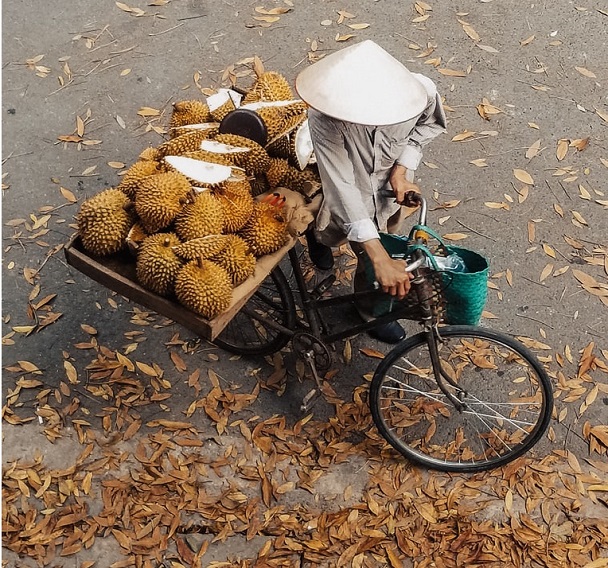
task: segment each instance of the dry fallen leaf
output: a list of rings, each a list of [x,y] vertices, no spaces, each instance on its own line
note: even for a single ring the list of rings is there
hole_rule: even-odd
[[[514,175],[517,179],[523,183],[530,185],[534,185],[534,181],[532,177],[527,171],[520,169],[514,169],[513,171]]]

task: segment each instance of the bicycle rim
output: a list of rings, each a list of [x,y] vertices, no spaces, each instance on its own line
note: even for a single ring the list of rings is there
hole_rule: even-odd
[[[455,384],[446,387],[449,392],[462,402],[460,411],[439,387],[434,376],[426,335],[421,333],[396,346],[377,368],[371,385],[370,404],[374,420],[381,434],[404,456],[427,467],[444,471],[475,472],[494,468],[506,464],[529,450],[542,436],[548,427],[553,406],[553,399],[549,378],[535,356],[520,343],[506,335],[476,327],[452,326],[439,329],[443,341],[438,346],[442,368]]]
[[[235,316],[214,341],[216,345],[232,353],[243,355],[267,355],[278,351],[287,344],[291,336],[276,330],[241,310]],[[276,322],[290,329],[295,328],[296,315],[294,298],[286,278],[281,269],[277,266],[262,283],[245,305],[246,309],[254,312],[262,318]]]

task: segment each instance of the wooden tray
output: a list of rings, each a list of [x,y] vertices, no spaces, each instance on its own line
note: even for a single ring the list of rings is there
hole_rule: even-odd
[[[184,326],[206,340],[213,341],[255,292],[267,276],[295,244],[296,239],[291,237],[286,245],[271,255],[265,255],[257,259],[255,272],[251,277],[234,289],[232,302],[226,311],[212,320],[208,320],[185,308],[176,301],[158,295],[142,287],[136,280],[135,259],[127,252],[100,258],[91,256],[85,251],[79,238],[75,235],[64,248],[66,259],[69,264],[93,280],[131,300],[164,316]]]

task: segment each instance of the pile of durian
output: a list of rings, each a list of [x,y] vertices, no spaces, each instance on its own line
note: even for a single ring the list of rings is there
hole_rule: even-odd
[[[245,96],[228,89],[222,89],[205,100],[184,100],[173,104],[169,127],[170,137],[159,146],[146,148],[124,174],[117,186],[103,190],[83,202],[76,217],[78,234],[84,249],[93,256],[102,257],[127,250],[133,254],[138,282],[148,290],[162,296],[176,298],[182,305],[209,320],[224,312],[232,302],[233,289],[253,275],[258,257],[275,252],[287,242],[289,230],[281,187],[305,194],[320,183],[313,167],[314,158],[307,128],[306,105],[296,98],[284,76],[274,72],[262,72]],[[237,108],[250,108],[262,118],[268,133],[266,146],[239,135],[220,133],[219,124],[228,113]]]

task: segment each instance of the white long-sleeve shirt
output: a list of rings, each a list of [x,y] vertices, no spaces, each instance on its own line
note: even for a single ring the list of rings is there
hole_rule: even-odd
[[[422,158],[422,147],[445,130],[446,119],[437,90],[433,82],[423,75],[415,74],[428,92],[428,105],[421,114],[405,122],[392,125],[375,127],[337,120],[310,108],[308,114],[310,131],[323,188],[323,200],[316,221],[316,229],[321,241],[331,247],[345,240],[362,242],[379,237],[378,231],[386,232],[388,220],[399,208],[388,180],[391,170],[395,163],[405,166],[410,173],[416,170]]]

